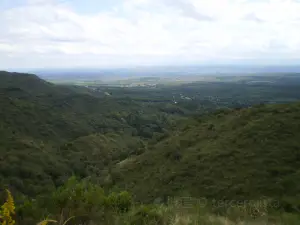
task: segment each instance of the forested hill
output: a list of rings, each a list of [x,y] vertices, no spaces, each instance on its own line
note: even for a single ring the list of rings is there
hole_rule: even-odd
[[[297,181],[300,180],[300,151],[299,147],[300,133],[300,103],[258,105],[247,108],[218,110],[213,113],[191,117],[191,114],[183,115],[180,104],[151,101],[136,101],[131,97],[119,97],[99,95],[84,87],[54,85],[43,80],[34,75],[0,72],[0,186],[9,188],[13,193],[21,193],[31,197],[39,193],[46,193],[61,185],[71,174],[81,178],[90,176],[109,189],[129,190],[138,200],[151,202],[156,199],[164,200],[168,196],[187,196],[226,199],[254,199],[265,196],[291,202],[300,191]],[[139,91],[146,96],[147,90],[133,89],[136,96]],[[252,89],[251,95],[259,95],[256,89]],[[298,93],[293,88],[291,93],[297,97]],[[161,110],[166,106],[175,110]],[[115,88],[115,92],[124,90]],[[149,89],[149,93],[154,93],[153,89]],[[187,100],[190,104],[194,104],[192,100]],[[199,101],[202,105],[208,101]],[[289,94],[287,87],[284,92]],[[259,91],[266,86],[259,87]],[[128,93],[131,89],[123,91]]]
[[[1,110],[1,122],[8,126],[9,129],[13,129],[15,133],[26,134],[44,140],[71,139],[94,132],[102,131],[109,128],[116,129],[128,127],[124,122],[105,117],[105,116],[122,110],[121,103],[114,101],[108,101],[104,99],[95,98],[82,88],[75,89],[71,87],[57,86],[40,79],[34,75],[22,74],[12,74],[3,72],[0,76],[1,105],[5,110]]]
[[[11,190],[16,190],[28,195],[32,195],[52,189],[56,185],[61,184],[65,179],[74,174],[80,177],[91,175],[97,176],[97,172],[113,162],[121,160],[132,154],[138,154],[146,149],[144,140],[155,134],[156,136],[163,135],[169,119],[165,115],[150,108],[142,115],[137,113],[141,106],[127,99],[111,99],[107,97],[94,97],[88,88],[79,87],[54,85],[43,80],[34,75],[3,72],[0,72],[0,159],[0,185],[9,186]]]
[[[116,184],[121,187],[129,189],[136,194],[137,199],[151,201],[155,199],[163,199],[169,196],[184,196],[203,197],[213,199],[260,199],[262,196],[295,204],[299,198],[300,188],[299,184],[300,176],[300,103],[278,105],[260,105],[248,109],[232,110],[222,110],[206,116],[191,119],[178,126],[172,136],[156,144],[151,150],[137,157],[133,157],[116,166],[113,173]]]

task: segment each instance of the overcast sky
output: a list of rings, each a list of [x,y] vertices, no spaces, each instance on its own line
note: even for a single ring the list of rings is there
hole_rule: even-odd
[[[0,0],[0,68],[37,68],[80,67],[103,67],[137,65],[214,63],[240,63],[245,61],[256,63],[293,63],[300,59],[300,0]]]

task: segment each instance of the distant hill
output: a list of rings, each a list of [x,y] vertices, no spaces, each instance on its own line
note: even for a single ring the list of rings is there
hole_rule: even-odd
[[[260,105],[248,109],[232,110],[224,110],[205,116],[193,118],[180,124],[170,137],[158,143],[150,150],[137,157],[118,165],[114,169],[113,176],[118,187],[126,188],[136,194],[136,198],[143,201],[152,201],[158,198],[163,200],[170,196],[183,196],[204,197],[212,199],[244,199],[248,200],[259,199],[264,196],[278,200],[292,202],[299,198],[300,188],[299,184],[300,176],[300,103],[278,105]]]
[[[300,68],[297,64],[293,65],[253,65],[253,60],[250,64],[239,65],[223,64],[191,65],[179,65],[157,66],[148,66],[117,68],[84,68],[46,69],[40,69],[32,70],[33,73],[37,74],[43,78],[57,81],[75,79],[96,80],[104,82],[116,80],[121,80],[130,78],[135,79],[142,77],[156,77],[172,79],[175,76],[180,76],[184,81],[185,77],[198,75],[207,76],[214,76],[219,75],[223,76],[234,75],[241,75],[239,76],[254,74],[267,74],[290,73],[300,73]]]

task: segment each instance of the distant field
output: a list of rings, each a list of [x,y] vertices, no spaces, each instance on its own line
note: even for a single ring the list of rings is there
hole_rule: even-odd
[[[199,82],[239,82],[246,81],[250,84],[251,83],[274,83],[282,81],[286,82],[293,81],[300,82],[299,74],[295,73],[281,74],[283,73],[274,73],[272,74],[267,74],[245,75],[241,74],[229,75],[228,74],[222,75],[190,75],[162,76],[138,77],[132,78],[128,77],[111,79],[112,80],[102,80],[101,78],[93,77],[92,78],[80,76],[80,77],[50,77],[45,79],[49,81],[58,84],[72,84],[86,86],[96,86],[100,85],[113,86],[126,86],[130,87],[135,86],[160,85],[179,85],[188,83]]]
[[[262,74],[245,76],[240,75],[228,76],[185,76],[169,78],[165,77],[144,77],[132,79],[126,79],[104,83],[100,81],[82,79],[69,81],[64,80],[65,83],[74,84],[80,86],[84,86],[90,89],[96,96],[109,97],[115,99],[129,98],[134,101],[145,104],[152,104],[160,102],[164,102],[170,104],[167,106],[162,106],[172,110],[169,108],[180,108],[184,114],[196,113],[200,113],[220,108],[237,107],[247,107],[254,104],[269,103],[280,103],[296,101],[300,99],[300,76],[297,74]]]

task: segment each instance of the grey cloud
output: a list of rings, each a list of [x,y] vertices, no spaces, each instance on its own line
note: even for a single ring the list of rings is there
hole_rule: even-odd
[[[145,2],[124,9],[122,4],[118,6],[119,10],[109,13],[104,12],[97,15],[82,14],[75,11],[71,6],[59,4],[65,0],[31,0],[31,4],[17,6],[0,13],[0,67],[17,66],[31,67],[42,66],[73,66],[84,65],[88,66],[95,65],[121,65],[149,63],[195,61],[212,60],[221,58],[240,58],[251,57],[260,59],[262,55],[281,57],[299,57],[300,50],[298,42],[300,35],[297,31],[298,21],[289,21],[288,13],[293,11],[293,5],[288,8],[288,12],[282,15],[287,20],[283,20],[282,24],[272,23],[276,15],[266,15],[267,20],[263,21],[256,12],[242,15],[245,17],[233,24],[228,23],[228,30],[226,18],[222,21],[222,13],[216,12],[216,17],[209,17],[210,14],[192,3],[197,0],[156,0],[140,1],[136,0],[132,2]],[[233,18],[240,18],[240,11],[233,12],[224,10],[224,14],[233,13]],[[205,22],[216,21],[209,24],[199,24],[194,21]],[[258,5],[253,8],[264,9],[265,5]],[[284,34],[290,30],[293,31],[293,35]],[[228,0],[229,8],[233,6]],[[283,33],[277,37],[275,33]],[[121,1],[131,4],[131,1]],[[131,21],[136,19],[137,23]]]
[[[211,17],[202,13],[198,12],[196,8],[193,4],[188,2],[184,0],[163,0],[163,2],[167,5],[171,7],[176,8],[180,10],[183,16],[191,18],[196,20],[203,21],[212,21],[215,19]]]
[[[9,10],[0,16],[0,20],[4,21],[4,26],[0,26],[0,41],[13,42],[21,42],[22,40],[44,42],[48,41],[53,42],[81,42],[85,41],[84,30],[83,25],[79,23],[77,18],[74,19],[71,15],[65,15],[58,11],[57,11],[55,7],[49,6],[44,7],[40,6],[36,7],[37,6],[30,7],[26,7],[20,7],[15,9]]]

